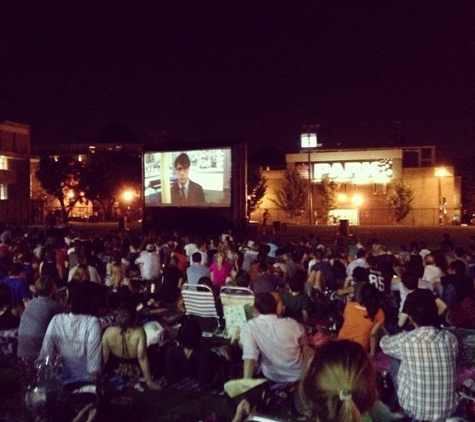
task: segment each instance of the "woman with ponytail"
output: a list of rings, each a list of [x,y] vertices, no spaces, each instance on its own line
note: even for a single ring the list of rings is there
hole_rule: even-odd
[[[377,397],[376,379],[372,363],[367,353],[361,345],[355,342],[347,340],[331,341],[316,348],[316,352],[305,372],[300,385],[302,399],[304,403],[314,413],[316,422],[357,422],[371,420],[367,413],[375,405]]]

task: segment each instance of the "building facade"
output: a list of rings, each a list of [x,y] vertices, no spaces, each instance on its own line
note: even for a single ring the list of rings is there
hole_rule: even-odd
[[[6,121],[0,122],[0,222],[31,223],[33,216],[33,208],[30,198],[31,185],[30,174],[30,129],[29,125]]]
[[[436,152],[433,146],[359,149],[310,149],[286,156],[287,170],[297,170],[303,179],[309,180],[310,199],[305,209],[291,215],[277,209],[273,201],[275,189],[281,188],[283,176],[283,172],[263,172],[268,179],[267,195],[260,209],[251,218],[259,221],[262,209],[269,209],[276,219],[289,222],[319,224],[339,224],[339,220],[348,220],[350,225],[378,225],[399,224],[421,226],[460,224],[461,190],[461,180],[455,176],[453,167],[436,165]],[[394,185],[403,180],[414,192],[411,212],[399,223],[395,221],[388,203],[388,198],[394,194]],[[321,199],[315,187],[326,176],[338,184],[337,207],[329,212],[328,218],[322,208]]]

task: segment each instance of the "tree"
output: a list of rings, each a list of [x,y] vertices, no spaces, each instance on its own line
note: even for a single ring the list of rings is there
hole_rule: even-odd
[[[388,197],[387,201],[389,206],[390,206],[391,214],[395,221],[399,223],[401,221],[407,216],[412,209],[412,203],[414,199],[414,191],[404,180],[400,180],[393,185],[394,192]]]
[[[40,158],[39,168],[35,173],[43,188],[47,193],[57,199],[61,208],[63,220],[67,220],[70,213],[77,202],[83,203],[87,201],[86,196],[88,187],[87,182],[84,177],[84,166],[83,162],[78,161],[73,158],[68,156],[52,157],[45,156]]]
[[[328,216],[329,212],[337,207],[337,193],[340,187],[340,185],[333,180],[330,179],[328,175],[324,175],[320,183],[316,184],[317,191],[321,198],[321,202],[324,221],[328,221]]]
[[[307,202],[308,190],[307,182],[301,177],[300,173],[294,170],[285,170],[282,189],[275,189],[274,191],[276,198],[271,200],[273,202],[280,208],[294,214],[298,211],[302,210]]]
[[[112,219],[114,208],[117,205],[122,194],[127,190],[139,191],[141,184],[141,166],[140,155],[122,150],[99,150],[92,154],[88,155],[86,167],[86,177],[89,184],[88,194],[88,198],[94,201],[102,210],[106,219]]]
[[[262,167],[258,167],[253,169],[249,169],[247,183],[247,192],[248,198],[247,203],[247,207],[248,219],[250,216],[260,205],[266,193],[267,189],[267,177],[264,176],[262,172]]]
[[[475,156],[471,155],[463,155],[463,157],[458,157],[455,164],[457,175],[461,177],[461,193],[463,208],[471,211],[472,213],[475,208],[475,179],[473,176],[473,165],[475,158]]]

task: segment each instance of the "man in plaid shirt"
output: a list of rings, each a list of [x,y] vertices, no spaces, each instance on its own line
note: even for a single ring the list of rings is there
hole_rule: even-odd
[[[402,361],[397,377],[397,391],[399,402],[405,413],[410,419],[420,421],[435,421],[449,417],[455,412],[458,403],[455,390],[456,372],[456,357],[458,349],[458,344],[455,336],[443,329],[438,328],[438,318],[435,297],[429,290],[418,289],[408,295],[405,305],[405,309],[412,323],[415,327],[414,331],[404,332],[391,336],[386,335],[381,340],[380,345],[384,353]]]

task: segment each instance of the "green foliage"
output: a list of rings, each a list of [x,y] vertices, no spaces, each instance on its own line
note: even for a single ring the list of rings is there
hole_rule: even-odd
[[[253,169],[249,168],[247,182],[247,193],[248,197],[247,202],[247,207],[248,219],[253,211],[257,209],[260,205],[266,193],[267,189],[267,178],[263,175],[262,171],[262,167],[258,167]]]
[[[324,175],[320,183],[315,184],[316,189],[321,198],[322,209],[324,216],[324,221],[328,221],[328,215],[329,211],[335,209],[337,206],[337,195],[340,185],[334,181],[335,180],[330,179],[328,175]]]
[[[414,199],[414,191],[404,180],[400,180],[393,185],[394,192],[386,199],[390,208],[392,216],[396,222],[402,221],[409,213],[412,209],[412,203]]]
[[[97,151],[93,154],[88,155],[85,176],[89,184],[88,198],[94,201],[103,211],[107,220],[113,218],[113,211],[124,191],[129,190],[139,191],[141,182],[141,166],[140,155],[122,150],[117,151]]]
[[[87,181],[84,177],[84,164],[69,156],[51,157],[44,156],[40,158],[39,167],[36,173],[37,178],[46,192],[54,197],[59,201],[64,219],[66,220],[75,204],[79,202],[87,202],[86,197],[88,188]]]
[[[463,157],[459,157],[455,163],[457,174],[457,176],[461,176],[461,192],[463,208],[471,210],[475,210],[475,185],[474,168],[473,164],[475,159],[475,157],[471,155],[464,155]]]
[[[283,184],[281,189],[275,189],[274,191],[276,199],[272,201],[280,208],[286,211],[292,212],[294,213],[303,209],[308,199],[308,185],[306,180],[302,179],[300,173],[294,170],[285,170]]]

